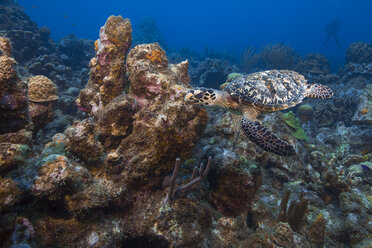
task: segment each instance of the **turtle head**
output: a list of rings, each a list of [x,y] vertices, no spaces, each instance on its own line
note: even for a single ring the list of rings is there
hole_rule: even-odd
[[[214,89],[200,88],[195,88],[188,91],[185,97],[185,101],[191,103],[198,105],[205,106],[215,106],[219,105],[217,100],[218,100],[219,93],[220,91]]]

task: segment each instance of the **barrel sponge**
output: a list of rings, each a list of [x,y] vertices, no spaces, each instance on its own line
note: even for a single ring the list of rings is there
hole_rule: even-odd
[[[10,57],[11,55],[11,43],[9,39],[4,37],[0,37],[0,55],[2,55]]]
[[[16,72],[14,66],[16,64],[17,64],[15,60],[12,58],[5,56],[0,56],[0,82],[5,82],[9,80],[15,76]]]
[[[51,101],[56,100],[59,98],[57,94],[58,90],[56,86],[51,80],[44,76],[40,75],[39,76],[35,76],[30,78],[28,84],[28,97],[30,101],[35,102],[47,102]]]

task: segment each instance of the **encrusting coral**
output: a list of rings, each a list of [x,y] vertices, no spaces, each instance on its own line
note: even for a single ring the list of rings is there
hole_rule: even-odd
[[[24,161],[25,157],[27,157],[28,153],[30,149],[29,146],[22,144],[14,144],[7,142],[0,142],[0,175],[5,174],[10,171],[14,169]]]
[[[206,123],[207,117],[205,110],[201,110],[194,107],[186,105],[183,100],[189,82],[187,77],[183,77],[187,72],[187,67],[184,63],[181,68],[184,70],[176,70],[177,74],[172,70],[172,66],[168,66],[168,61],[165,55],[165,52],[161,52],[162,57],[153,62],[146,57],[146,55],[151,55],[153,51],[157,51],[162,50],[158,43],[139,45],[133,48],[130,52],[127,59],[127,69],[130,84],[129,95],[133,97],[136,101],[140,110],[134,115],[133,128],[131,135],[121,141],[120,145],[117,151],[121,156],[123,161],[123,165],[130,170],[123,170],[123,176],[130,182],[150,185],[161,184],[159,178],[155,179],[154,175],[165,175],[171,170],[172,166],[170,159],[178,157],[183,158],[187,157],[190,152],[190,148],[194,146],[194,141],[198,136],[200,131]],[[139,181],[135,178],[142,174],[146,181],[151,178],[151,182]],[[146,172],[146,176],[142,173]],[[187,81],[180,81],[183,79]]]
[[[96,50],[96,56],[90,60],[90,76],[89,81],[85,88],[80,93],[79,97],[76,101],[79,107],[91,113],[93,106],[98,106],[101,104],[105,106],[122,93],[127,82],[125,76],[125,64],[127,53],[131,45],[132,39],[132,30],[130,21],[120,16],[110,16],[107,20],[105,24],[100,30],[100,39],[95,42]]]
[[[5,55],[3,56],[11,57],[12,47],[11,48],[11,43],[9,39],[4,37],[0,37],[0,55]]]
[[[74,168],[74,167],[65,156],[59,155],[51,155],[46,158],[46,162],[41,166],[38,178],[35,181],[32,188],[32,191],[35,196],[42,197],[47,197],[52,200],[55,200],[61,197],[61,188],[70,189],[71,185],[75,185],[79,183],[79,176],[83,174],[83,167],[79,170]]]
[[[88,163],[95,162],[99,161],[104,151],[102,145],[96,138],[94,131],[94,125],[93,121],[89,119],[86,119],[80,122],[76,122],[71,126],[65,130],[65,134],[67,138],[66,142],[67,146],[67,150],[79,158]]]
[[[27,89],[26,85],[22,82],[18,76],[17,77],[15,66],[18,63],[10,56],[11,52],[11,48],[9,40],[0,36],[0,50],[2,50],[0,58],[0,114],[1,118],[0,127],[0,133],[15,132],[25,127],[28,123],[28,118],[27,99],[26,95],[27,93]]]
[[[324,241],[325,239],[326,219],[325,219],[323,214],[321,213],[319,213],[316,218],[315,220],[307,230],[307,235],[310,241],[318,247],[323,247]]]
[[[4,178],[4,179],[0,177],[0,213],[1,213],[7,210],[10,210],[12,206],[14,206],[20,199],[21,190],[18,187],[16,182],[10,178]]]

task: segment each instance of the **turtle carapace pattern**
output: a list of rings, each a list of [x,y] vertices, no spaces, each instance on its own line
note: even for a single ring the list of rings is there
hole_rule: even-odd
[[[263,111],[268,112],[278,111],[292,107],[300,103],[306,97],[323,99],[332,97],[333,91],[326,86],[319,84],[307,84],[305,77],[295,71],[285,70],[269,70],[240,76],[224,87],[222,91],[213,89],[201,88],[195,88],[188,91],[184,101],[203,106],[212,106],[221,107],[233,111],[240,111],[243,115],[241,122],[241,128],[247,137],[258,146],[267,151],[284,156],[295,155],[295,148],[276,136],[266,128],[257,120],[257,116]]]

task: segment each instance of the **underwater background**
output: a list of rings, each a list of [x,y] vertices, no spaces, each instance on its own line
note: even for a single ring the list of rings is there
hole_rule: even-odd
[[[343,66],[345,50],[349,44],[359,41],[372,42],[372,18],[370,14],[372,7],[372,3],[367,0],[350,1],[344,0],[326,0],[303,1],[289,0],[281,1],[271,0],[261,1],[257,0],[249,1],[199,1],[193,0],[183,4],[172,1],[152,1],[146,0],[139,3],[135,1],[108,1],[103,4],[99,0],[87,1],[66,1],[51,3],[46,0],[21,0],[17,2],[25,8],[25,12],[40,26],[47,26],[52,30],[51,37],[56,41],[73,32],[76,37],[95,40],[97,36],[97,27],[101,25],[109,15],[122,15],[130,18],[133,25],[137,26],[147,18],[153,18],[163,37],[169,49],[177,49],[188,48],[202,53],[206,47],[215,51],[225,51],[239,57],[240,52],[251,45],[258,50],[264,45],[281,42],[294,48],[296,52],[303,56],[311,52],[321,53],[327,56],[335,71]],[[340,27],[337,33],[342,47],[338,47],[334,40],[330,40],[328,45],[324,45],[327,36],[326,25],[335,20],[340,20]]]
[[[372,47],[372,2],[367,0],[265,1],[90,1],[0,0],[0,247],[302,247],[372,247]]]

